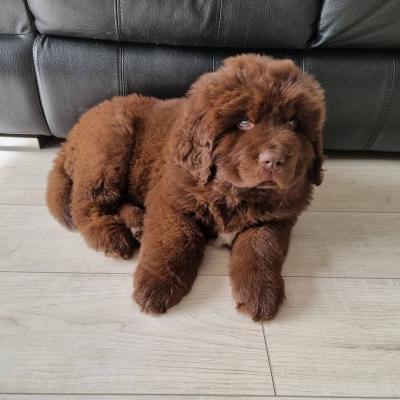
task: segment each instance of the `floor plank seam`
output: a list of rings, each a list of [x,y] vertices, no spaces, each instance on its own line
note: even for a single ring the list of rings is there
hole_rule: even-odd
[[[309,276],[289,275],[282,275],[283,278],[295,278],[316,279],[344,279],[365,280],[400,280],[400,277],[372,277],[370,276],[366,277],[360,276]]]
[[[363,210],[314,210],[310,209],[303,212],[308,213],[333,213],[331,214],[338,213],[347,213],[368,214],[400,214],[400,210],[396,211],[385,211]],[[4,207],[8,206],[8,207],[12,206],[13,207],[27,206],[34,207],[47,207],[47,205],[45,204],[31,203],[4,203],[0,202],[0,207],[4,206]]]
[[[309,209],[304,211],[304,213],[320,213],[318,214],[327,213],[332,213],[330,214],[339,213],[344,213],[367,214],[400,214],[400,210],[396,211],[385,211],[363,210],[315,210]],[[37,207],[47,207],[47,205],[45,204],[31,203],[4,203],[0,202],[0,207],[4,206],[5,207],[11,207],[9,206],[16,207],[24,206]]]
[[[290,395],[250,394],[226,394],[182,393],[175,394],[165,393],[87,393],[83,392],[77,393],[45,393],[35,392],[29,393],[7,392],[0,392],[0,395],[19,396],[46,396],[50,397],[55,396],[89,396],[87,397],[96,396],[117,396],[121,397],[136,396],[162,396],[167,398],[170,397],[220,397],[237,398],[241,397],[254,398],[258,398],[262,397],[267,398],[285,398],[308,399],[365,399],[394,400],[399,400],[400,397],[391,397],[385,396],[381,397],[373,396],[352,396],[318,395]]]
[[[307,210],[304,212],[309,213],[349,213],[368,214],[400,214],[400,210],[398,211],[383,211],[363,210]]]
[[[274,392],[274,396],[278,395],[277,394],[274,380],[272,367],[269,353],[268,348],[266,336],[264,326],[261,322],[261,327],[263,335],[266,352],[269,369],[272,383],[273,388]]]
[[[127,272],[97,272],[63,271],[35,271],[13,270],[0,270],[0,274],[3,273],[30,274],[57,274],[68,275],[66,274],[75,275],[118,275],[131,276],[133,273],[133,271]],[[283,278],[316,279],[336,279],[359,280],[400,280],[400,277],[374,277],[352,276],[320,276],[286,275],[282,275]],[[199,274],[198,277],[224,277],[228,278],[230,276],[228,274],[224,275],[220,274]]]
[[[0,203],[0,207],[3,206],[22,206],[39,207],[46,207],[46,205],[45,204],[41,204],[25,203]]]

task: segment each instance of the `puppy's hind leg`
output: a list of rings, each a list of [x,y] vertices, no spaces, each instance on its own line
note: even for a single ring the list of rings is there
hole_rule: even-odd
[[[53,167],[49,175],[46,198],[48,208],[52,215],[65,227],[72,230],[75,228],[71,218],[70,209],[72,182],[70,178],[65,171],[64,164],[66,158],[65,149],[63,146],[54,161]]]
[[[132,256],[134,249],[139,245],[138,241],[133,236],[131,230],[127,227],[122,219],[116,215],[97,215],[92,217],[90,223],[82,227],[81,228],[81,232],[89,245],[97,250],[102,251],[108,256],[119,257],[124,259],[128,259]]]
[[[91,179],[86,175],[80,175],[74,182],[72,194],[72,203],[71,207],[73,219],[89,246],[104,252],[108,255],[119,257],[126,259],[131,257],[135,248],[138,244],[133,236],[131,231],[127,226],[123,218],[118,215],[118,210],[124,190],[124,179],[122,171],[119,176],[114,176],[112,180],[104,171],[98,171],[101,177],[97,179]],[[93,169],[89,167],[89,168],[93,173]],[[116,177],[120,178],[115,180]]]
[[[130,98],[120,98],[109,102],[103,103],[88,112],[75,127],[71,133],[70,145],[75,147],[79,152],[75,158],[71,210],[73,219],[78,229],[91,247],[103,251],[108,255],[117,256],[127,259],[132,256],[133,250],[138,244],[124,220],[117,214],[127,190],[127,177],[130,169],[135,137],[132,118],[125,107],[125,102]]]
[[[95,192],[90,188],[88,194],[88,182],[83,183],[79,182],[74,182],[72,196],[72,212],[73,218],[81,234],[82,234],[89,246],[105,253],[104,254],[127,259],[131,257],[135,248],[138,244],[131,231],[127,226],[123,218],[118,215],[118,209],[122,191],[116,187],[99,189],[97,185],[93,185],[95,188]]]

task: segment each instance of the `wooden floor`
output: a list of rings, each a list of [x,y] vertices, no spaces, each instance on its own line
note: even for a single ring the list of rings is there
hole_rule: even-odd
[[[131,299],[132,284],[131,277],[136,261],[116,261],[87,248],[78,234],[66,231],[49,216],[44,201],[46,178],[56,149],[2,148],[0,152],[0,400],[13,399],[39,400],[43,399],[82,400],[127,399],[254,399],[277,396],[281,398],[400,398],[400,157],[332,156],[326,163],[326,181],[316,192],[314,204],[300,219],[294,233],[290,253],[284,268],[288,298],[275,320],[261,325],[236,312],[229,288],[227,251],[208,248],[205,262],[191,292],[179,305],[163,316],[153,317],[141,314]]]

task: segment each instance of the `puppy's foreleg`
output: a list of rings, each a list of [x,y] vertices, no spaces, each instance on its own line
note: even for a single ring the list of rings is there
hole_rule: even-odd
[[[294,223],[290,221],[272,222],[261,227],[251,228],[241,233],[236,239],[231,250],[230,269],[230,274],[233,296],[237,304],[238,309],[248,313],[255,321],[272,319],[284,298],[284,282],[281,275],[281,270],[288,248],[291,229]]]
[[[150,313],[162,313],[180,301],[183,296],[189,292],[197,274],[197,270],[202,258],[205,240],[195,222],[173,207],[166,204],[162,200],[147,208],[144,224],[144,232],[141,242],[141,249],[139,263],[134,275],[134,299],[139,305],[143,311]]]

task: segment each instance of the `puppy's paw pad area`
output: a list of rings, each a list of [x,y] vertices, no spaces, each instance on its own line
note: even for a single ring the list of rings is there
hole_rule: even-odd
[[[94,247],[97,251],[103,251],[108,256],[125,259],[131,258],[135,249],[138,245],[138,243],[133,236],[130,230],[124,225],[116,223],[107,224],[93,225],[86,229],[85,236],[90,246]]]
[[[145,269],[138,267],[134,277],[134,288],[133,299],[140,307],[143,312],[153,314],[158,314],[165,313],[168,309],[177,304],[188,291],[188,289],[183,287],[174,277],[168,277],[162,280],[155,277]]]
[[[106,242],[104,249],[106,255],[109,256],[119,258],[128,259],[132,257],[134,252],[135,248],[138,247],[138,242],[134,239],[132,234],[129,230],[121,229],[116,233],[109,236]]]
[[[143,227],[144,211],[138,207],[134,206],[130,204],[124,204],[119,211],[119,216],[126,225],[130,230],[135,239],[140,242],[143,232]]]
[[[119,215],[124,221],[128,227],[143,226],[144,212],[144,210],[138,207],[128,203],[124,203],[120,208],[118,213]]]
[[[276,314],[285,297],[283,284],[278,286],[266,285],[258,285],[260,286],[252,285],[242,286],[233,290],[233,296],[236,302],[237,308],[239,311],[247,314],[255,321],[264,321],[271,320]]]

